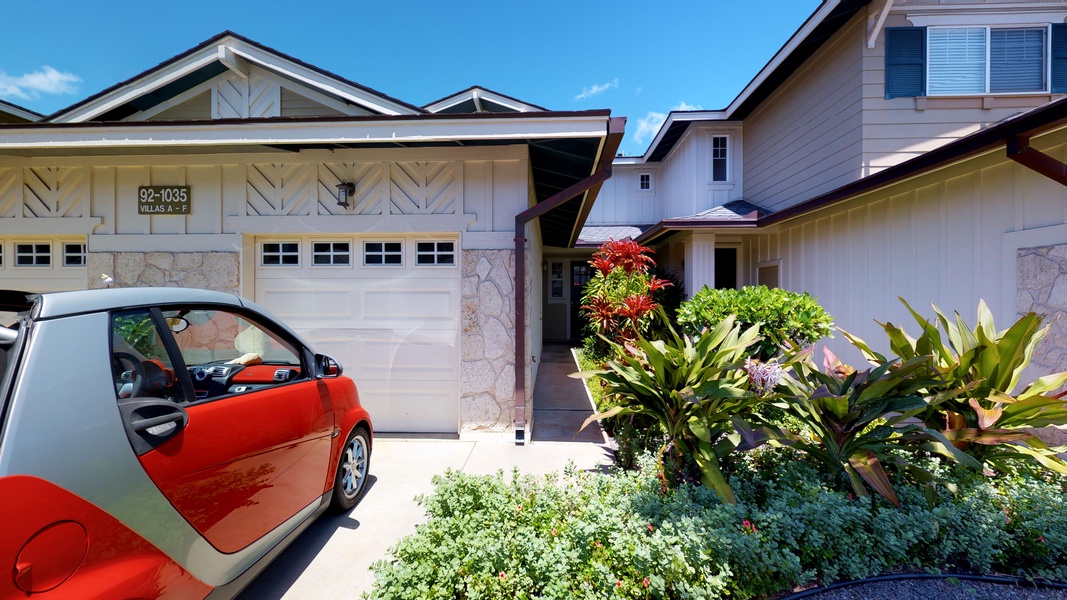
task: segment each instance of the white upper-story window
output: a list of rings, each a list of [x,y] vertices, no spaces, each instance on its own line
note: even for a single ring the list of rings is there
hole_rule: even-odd
[[[968,94],[1048,92],[1048,27],[1003,28],[981,27],[929,27],[928,32],[928,95],[959,95]]]
[[[1035,25],[1019,25],[1005,26],[970,25],[962,26],[896,27],[886,29],[885,98],[990,94],[1067,93],[1067,24]]]
[[[638,174],[638,187],[639,191],[653,191],[653,181],[651,172],[643,172]]]
[[[711,141],[711,180],[714,182],[725,182],[729,180],[728,175],[728,136],[712,136]]]

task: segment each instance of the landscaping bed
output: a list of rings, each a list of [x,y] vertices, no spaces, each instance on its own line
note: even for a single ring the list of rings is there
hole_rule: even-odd
[[[704,486],[682,485],[666,490],[652,460],[645,459],[638,470],[604,474],[568,471],[559,479],[538,479],[521,475],[473,476],[452,472],[439,476],[435,493],[421,500],[429,515],[428,522],[394,548],[392,558],[375,564],[377,582],[371,598],[770,598],[807,586],[903,571],[994,573],[1067,581],[1067,488],[1064,478],[1030,470],[994,480],[958,467],[927,466],[957,489],[939,486],[935,504],[930,504],[921,487],[896,476],[893,482],[902,506],[896,509],[877,496],[858,498],[835,490],[842,482],[830,481],[803,455],[788,449],[763,449],[743,454],[725,469],[739,503],[728,506]]]

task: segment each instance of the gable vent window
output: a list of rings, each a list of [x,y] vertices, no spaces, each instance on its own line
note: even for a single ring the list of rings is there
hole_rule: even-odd
[[[1050,27],[912,27],[886,29],[886,97],[965,95],[1003,93],[1067,93],[1067,24],[1054,24]]]
[[[51,266],[51,243],[19,243],[15,245],[15,261],[14,265],[17,267],[46,267]]]
[[[451,266],[455,264],[455,247],[454,242],[417,242],[416,253],[416,261],[418,265],[438,265]]]
[[[299,242],[263,242],[261,252],[261,266],[300,266],[300,246]]]
[[[63,266],[68,267],[82,267],[86,266],[86,244],[82,243],[64,243]]]
[[[725,136],[712,136],[711,163],[712,181],[717,182],[724,182],[728,181],[728,171],[727,167],[728,153],[728,138]]]
[[[403,248],[401,242],[364,242],[364,265],[369,266],[399,266],[403,264],[402,255]]]
[[[312,247],[312,264],[318,266],[347,266],[351,264],[351,251],[349,242],[313,242]]]
[[[652,177],[651,173],[641,173],[638,175],[639,181],[639,190],[644,191],[652,191]]]

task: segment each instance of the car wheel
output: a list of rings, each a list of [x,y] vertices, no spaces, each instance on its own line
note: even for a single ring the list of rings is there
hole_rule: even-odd
[[[369,472],[370,454],[369,432],[361,426],[355,428],[349,436],[341,452],[336,472],[331,509],[338,512],[349,510],[358,503],[366,489],[367,477]]]

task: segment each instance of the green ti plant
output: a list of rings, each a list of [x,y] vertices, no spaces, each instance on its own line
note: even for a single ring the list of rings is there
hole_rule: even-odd
[[[812,359],[810,350],[793,362],[791,371],[783,374],[776,399],[771,403],[790,414],[803,424],[807,432],[782,432],[775,442],[800,450],[818,461],[831,473],[844,473],[857,496],[869,496],[865,484],[895,506],[900,504],[883,465],[889,462],[903,466],[929,483],[930,476],[903,457],[919,449],[940,454],[976,469],[982,468],[978,462],[952,445],[940,432],[907,421],[907,416],[927,406],[920,392],[935,382],[927,376],[926,357],[918,356],[900,363],[884,360],[863,372],[842,363],[829,349],[824,349],[824,372],[819,370]]]
[[[605,370],[579,372],[576,377],[598,379],[606,384],[606,392],[615,398],[617,405],[607,411],[588,417],[582,428],[597,420],[623,415],[641,414],[650,416],[658,422],[665,434],[665,439],[658,452],[658,468],[665,481],[664,454],[671,448],[700,469],[702,483],[717,494],[724,503],[736,504],[736,499],[720,468],[720,460],[735,450],[753,447],[770,437],[765,430],[744,428],[744,436],[734,427],[738,417],[747,413],[759,398],[747,391],[747,375],[742,368],[751,346],[759,341],[758,325],[742,331],[731,315],[697,338],[679,334],[668,326],[666,339],[650,341],[641,336],[623,346],[608,340],[614,351],[614,358],[609,361]]]
[[[937,380],[924,391],[928,406],[914,414],[929,428],[941,430],[955,445],[1001,471],[1010,470],[1012,461],[1028,461],[1062,474],[1067,474],[1067,464],[1055,454],[1067,451],[1067,447],[1052,448],[1026,429],[1067,424],[1067,402],[1050,393],[1067,382],[1067,371],[1042,376],[1016,393],[1021,375],[1030,363],[1036,347],[1049,331],[1050,325],[1041,326],[1041,317],[1030,311],[1006,330],[997,330],[992,314],[984,301],[979,301],[976,325],[972,330],[956,312],[951,320],[935,305],[936,321],[932,322],[919,314],[900,298],[921,329],[920,335],[914,339],[903,328],[890,323],[879,323],[888,335],[891,351],[906,361],[923,356]],[[885,359],[860,340],[852,339],[869,361],[879,362]]]

